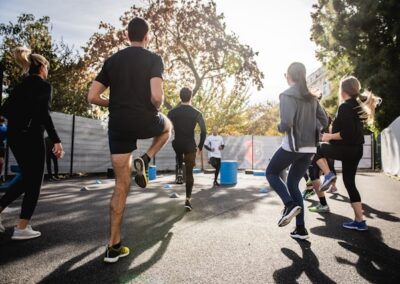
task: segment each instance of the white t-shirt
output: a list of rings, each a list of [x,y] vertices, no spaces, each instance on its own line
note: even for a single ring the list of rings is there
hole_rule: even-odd
[[[286,134],[283,138],[281,145],[282,149],[289,152],[293,152],[290,147],[289,140],[289,138]],[[311,153],[315,154],[317,151],[317,147],[313,147],[311,146],[309,147],[301,147],[295,152],[300,153]]]
[[[222,137],[218,135],[214,136],[215,135],[211,135],[206,138],[204,145],[212,149],[214,149],[214,151],[208,151],[208,158],[214,157],[216,158],[220,158],[222,157],[221,154],[220,146],[224,145],[224,143]]]

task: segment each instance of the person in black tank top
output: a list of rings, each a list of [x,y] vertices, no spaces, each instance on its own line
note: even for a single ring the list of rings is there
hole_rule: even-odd
[[[320,188],[323,190],[327,187],[328,182],[324,182],[334,175],[329,169],[326,158],[342,161],[342,167],[343,181],[350,198],[351,205],[354,211],[355,217],[354,221],[342,224],[344,228],[364,231],[368,229],[366,222],[363,219],[363,213],[361,199],[360,195],[355,183],[355,178],[358,165],[363,155],[363,146],[364,142],[363,127],[363,123],[367,121],[369,122],[373,121],[373,116],[376,107],[380,102],[380,98],[376,97],[370,93],[366,95],[360,95],[361,85],[357,78],[351,76],[342,80],[340,87],[340,95],[344,102],[339,106],[337,115],[332,125],[332,133],[324,133],[322,137],[322,142],[330,142],[321,145],[318,149],[315,159],[318,165],[325,174],[324,181]]]
[[[182,170],[183,162],[185,162],[186,178],[186,197],[185,206],[188,211],[192,210],[191,197],[194,180],[193,175],[193,169],[195,165],[196,153],[196,149],[200,153],[203,147],[206,135],[206,128],[202,113],[191,105],[192,91],[187,88],[183,88],[180,92],[181,103],[167,114],[172,123],[174,128],[175,137],[172,143],[173,148],[176,152],[177,174],[177,179],[176,181],[178,184],[183,183]],[[195,128],[198,123],[201,131],[199,144],[196,147],[195,136]]]

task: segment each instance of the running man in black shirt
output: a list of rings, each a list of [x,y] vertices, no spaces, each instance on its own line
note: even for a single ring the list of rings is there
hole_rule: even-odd
[[[206,136],[206,128],[202,113],[191,105],[192,91],[187,88],[183,88],[180,92],[181,104],[170,111],[168,115],[173,124],[175,134],[175,138],[172,143],[173,148],[176,153],[177,171],[181,174],[183,162],[185,162],[186,178],[186,197],[185,208],[189,211],[193,210],[190,201],[194,181],[193,174],[193,169],[195,165],[196,153],[196,143],[194,137],[194,131],[197,124],[199,124],[201,130],[200,139],[197,149],[199,154],[201,153]]]
[[[146,49],[149,42],[149,25],[144,19],[136,17],[128,25],[128,35],[131,45],[117,52],[105,61],[101,71],[96,78],[89,91],[88,98],[89,103],[109,108],[109,127],[108,132],[111,157],[116,179],[115,189],[111,201],[110,212],[111,224],[110,237],[104,260],[106,262],[116,262],[120,258],[129,255],[129,248],[121,246],[121,224],[127,196],[130,188],[132,167],[132,152],[137,149],[137,139],[154,138],[153,143],[144,155],[139,158],[134,159],[133,163],[137,173],[135,180],[140,187],[145,188],[148,182],[148,165],[151,159],[168,141],[172,127],[168,118],[159,112],[164,99],[163,84],[163,63],[160,56]],[[109,87],[110,89],[109,100],[100,95]]]

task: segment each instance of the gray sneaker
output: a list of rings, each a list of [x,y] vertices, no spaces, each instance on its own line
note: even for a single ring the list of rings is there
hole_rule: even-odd
[[[14,232],[11,238],[13,240],[26,240],[36,238],[41,236],[41,233],[38,231],[34,231],[30,225],[29,225],[24,229],[19,229],[16,227],[14,228]]]
[[[2,223],[2,219],[0,214],[0,233],[4,233],[5,232],[5,228]]]
[[[310,208],[309,209],[310,212],[321,213],[326,213],[330,212],[330,209],[328,205],[325,206],[319,203],[318,205]]]

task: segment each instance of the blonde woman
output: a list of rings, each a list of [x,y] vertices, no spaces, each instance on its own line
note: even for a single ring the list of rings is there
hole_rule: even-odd
[[[329,177],[333,175],[329,170],[326,160],[328,158],[342,161],[342,167],[343,181],[350,198],[351,205],[355,214],[355,221],[344,223],[343,227],[360,231],[364,231],[368,229],[366,222],[363,218],[361,198],[355,183],[355,177],[359,162],[363,155],[363,146],[364,142],[363,127],[364,122],[372,123],[376,106],[380,103],[381,99],[368,92],[364,94],[360,95],[361,85],[357,78],[350,76],[342,80],[340,86],[340,95],[343,102],[339,107],[337,115],[332,125],[332,129],[331,133],[324,133],[322,137],[322,142],[330,142],[320,145],[315,159],[325,175],[325,180],[329,180]],[[322,190],[327,189],[325,181],[321,186]]]
[[[8,144],[16,159],[21,172],[22,179],[10,187],[0,200],[0,213],[10,204],[19,197],[24,194],[20,216],[19,220],[12,236],[12,240],[25,240],[39,237],[41,233],[32,229],[29,223],[36,207],[40,192],[43,177],[45,157],[44,134],[44,128],[52,140],[54,144],[53,152],[58,159],[63,155],[63,149],[50,115],[51,86],[47,81],[49,63],[44,57],[38,54],[33,54],[29,49],[22,47],[17,47],[14,52],[14,56],[17,64],[22,67],[25,76],[20,84],[15,87],[10,96],[1,108],[0,114],[8,119],[8,134],[7,132]],[[0,218],[0,231],[4,231],[4,227],[1,223]]]

